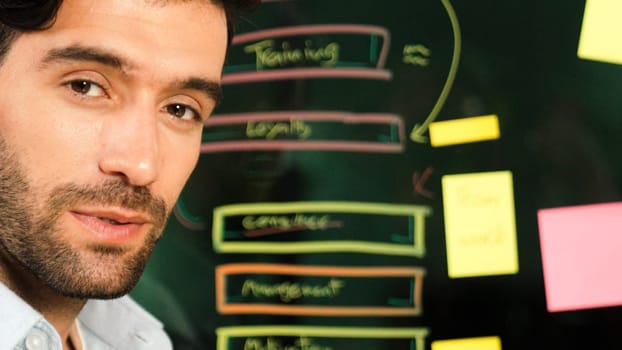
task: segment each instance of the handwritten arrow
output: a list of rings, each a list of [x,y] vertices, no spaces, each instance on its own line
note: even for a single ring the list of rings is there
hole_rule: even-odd
[[[450,92],[454,82],[459,63],[461,48],[461,35],[459,23],[455,12],[449,0],[440,0],[448,13],[451,24],[454,37],[454,50],[449,73],[440,95],[439,98],[425,121],[421,124],[416,124],[410,134],[410,138],[413,142],[422,143],[426,143],[429,139],[423,135],[427,132],[430,123],[431,123],[435,120],[443,106]]]
[[[419,194],[430,199],[434,199],[434,194],[423,187],[433,171],[433,167],[427,167],[421,175],[417,172],[414,173],[412,178],[413,184],[414,193]]]

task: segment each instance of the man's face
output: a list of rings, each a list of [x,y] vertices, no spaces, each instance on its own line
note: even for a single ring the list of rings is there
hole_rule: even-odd
[[[165,4],[152,4],[144,0],[65,0],[53,25],[48,29],[20,35],[0,67],[0,263],[16,272],[23,268],[56,291],[69,296],[106,298],[126,293],[134,285],[163,229],[167,216],[198,159],[203,121],[215,106],[226,47],[226,22],[223,9],[207,1],[170,1]]]

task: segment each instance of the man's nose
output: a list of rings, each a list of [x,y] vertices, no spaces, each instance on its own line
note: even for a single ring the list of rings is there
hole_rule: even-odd
[[[158,136],[157,111],[149,107],[136,105],[128,107],[103,122],[101,132],[101,146],[99,158],[99,170],[108,175],[122,177],[129,185],[138,186],[146,186],[154,182],[159,174],[160,158]]]

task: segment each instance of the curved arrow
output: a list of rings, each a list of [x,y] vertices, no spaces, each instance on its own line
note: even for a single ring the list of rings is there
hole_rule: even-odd
[[[461,34],[458,20],[455,12],[449,0],[441,0],[441,1],[449,16],[454,36],[454,50],[449,73],[446,82],[436,103],[425,121],[421,124],[416,124],[410,134],[410,138],[413,142],[424,143],[428,141],[427,137],[423,135],[428,129],[430,124],[435,120],[444,104],[452,88],[459,64],[461,48]]]

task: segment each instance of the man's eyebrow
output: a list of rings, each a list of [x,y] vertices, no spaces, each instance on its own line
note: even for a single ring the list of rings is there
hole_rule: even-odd
[[[115,54],[98,48],[78,45],[66,46],[68,47],[57,48],[49,50],[41,61],[44,66],[57,61],[87,61],[96,62],[123,71],[130,67],[126,60]]]
[[[177,88],[183,90],[196,90],[206,95],[217,103],[221,101],[222,95],[222,89],[221,85],[217,82],[212,80],[202,78],[194,77],[182,81],[176,85]]]
[[[58,61],[87,61],[96,62],[125,72],[132,66],[123,57],[101,49],[87,46],[78,45],[66,46],[68,47],[57,48],[49,50],[41,61],[43,66]],[[217,103],[222,99],[222,88],[220,84],[214,80],[196,77],[191,77],[174,84],[177,89],[182,89],[197,90],[212,99]]]

